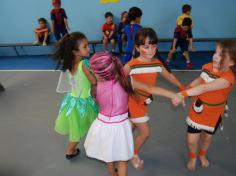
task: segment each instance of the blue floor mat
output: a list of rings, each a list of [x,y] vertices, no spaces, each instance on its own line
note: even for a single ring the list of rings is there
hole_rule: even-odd
[[[18,57],[0,57],[0,70],[53,70],[56,68],[56,64],[52,59],[50,56],[22,56]],[[193,53],[190,53],[190,57],[193,64],[193,69],[201,69],[202,65],[211,61],[212,60],[213,52],[197,52]],[[175,57],[171,60],[170,65],[170,69],[186,69],[186,63],[181,54],[182,53],[176,53]],[[166,61],[167,55],[168,53],[160,53],[161,58]],[[123,57],[119,57],[121,61],[123,61]]]
[[[0,57],[0,70],[52,70],[56,68],[56,62],[54,62],[50,56],[22,56],[18,57]]]

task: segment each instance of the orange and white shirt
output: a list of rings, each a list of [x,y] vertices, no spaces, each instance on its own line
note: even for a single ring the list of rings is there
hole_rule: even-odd
[[[220,78],[227,80],[230,84],[230,86],[224,89],[213,91],[207,92],[193,98],[192,104],[190,108],[189,114],[187,118],[187,124],[191,126],[200,130],[214,131],[215,127],[220,116],[223,115],[228,95],[232,89],[235,82],[235,78],[234,74],[231,70],[224,72],[214,72],[213,69],[213,65],[214,64],[210,63],[209,64],[205,64],[202,68],[202,72],[200,76],[202,78],[201,83],[202,84],[208,83]],[[195,110],[199,107],[196,108],[196,104],[197,99],[201,99],[202,105],[199,112]]]
[[[129,60],[128,64],[131,70],[130,69],[131,84],[133,79],[134,79],[139,82],[149,85],[153,86],[156,84],[157,76],[162,72],[163,66],[163,65],[159,59],[153,59],[149,62],[142,61],[137,59],[134,59],[130,61]],[[132,122],[136,123],[145,122],[150,119],[147,115],[147,107],[145,103],[146,99],[151,95],[149,93],[142,90],[136,89],[135,90],[135,96],[131,95],[129,97],[129,101],[128,103],[130,116],[131,120],[135,119],[137,120]]]

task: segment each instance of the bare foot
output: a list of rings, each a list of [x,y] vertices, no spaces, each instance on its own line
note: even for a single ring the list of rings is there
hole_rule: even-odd
[[[209,167],[210,164],[208,160],[205,155],[203,156],[201,156],[199,157],[201,164],[202,167],[205,168]]]
[[[192,172],[196,170],[196,158],[193,158],[189,159],[189,160],[187,164],[187,169]]]
[[[131,163],[134,168],[138,170],[142,170],[144,167],[144,161],[140,159],[138,155],[134,155],[132,159],[131,158]]]

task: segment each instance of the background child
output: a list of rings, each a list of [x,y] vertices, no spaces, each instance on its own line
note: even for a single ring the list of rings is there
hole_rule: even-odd
[[[176,51],[177,48],[180,47],[184,57],[186,60],[186,66],[188,69],[192,69],[192,63],[191,63],[188,50],[194,50],[193,47],[193,38],[191,30],[192,22],[191,18],[184,18],[182,22],[182,25],[175,28],[174,37],[171,49],[168,55],[166,62],[167,66],[169,64],[171,59]]]
[[[123,46],[127,41],[126,36],[124,32],[124,29],[128,22],[128,14],[125,10],[124,12],[122,12],[121,16],[121,20],[118,26],[118,46],[120,54],[124,53],[123,52]]]
[[[192,21],[192,17],[190,16],[192,8],[191,5],[187,4],[184,4],[182,7],[182,15],[178,16],[177,20],[176,21],[177,26],[181,26],[184,18],[190,18]]]
[[[39,18],[38,21],[39,27],[35,29],[34,30],[36,38],[36,41],[33,43],[37,44],[41,44],[42,42],[43,46],[46,46],[49,40],[49,30],[47,26],[47,22],[45,18]]]
[[[186,121],[188,125],[187,142],[188,149],[189,153],[189,160],[187,164],[187,168],[191,171],[194,171],[196,168],[197,152],[201,162],[201,166],[206,169],[209,165],[209,162],[206,157],[206,154],[212,140],[212,136],[214,135],[222,120],[226,102],[227,101],[227,97],[231,90],[235,82],[235,78],[234,73],[235,73],[236,57],[236,41],[224,41],[218,43],[213,59],[212,63],[206,64],[202,67],[202,72],[200,76],[191,83],[188,90],[181,92],[182,95],[186,97],[189,96],[194,96],[193,99],[192,104],[190,107],[188,116]]]
[[[106,162],[108,167],[108,170],[111,176],[115,176],[114,167],[114,162],[117,162],[118,168],[118,176],[127,176],[127,170],[126,161],[132,158],[133,154],[133,139],[131,126],[130,122],[128,118],[128,93],[132,92],[131,86],[125,76],[123,72],[123,66],[120,62],[118,58],[113,57],[109,54],[105,52],[101,52],[93,55],[90,60],[91,66],[98,80],[97,89],[97,95],[96,100],[100,108],[98,117],[91,126],[89,131],[85,142],[85,146],[86,152],[88,156]]]
[[[106,12],[105,15],[105,22],[102,27],[103,37],[102,42],[103,40],[103,47],[104,51],[107,51],[107,45],[110,41],[112,45],[112,52],[115,52],[116,42],[116,27],[114,23],[113,22],[113,14],[110,12]]]
[[[136,81],[141,82],[149,87],[155,86],[158,74],[160,74],[167,80],[181,89],[184,87],[178,80],[174,75],[167,71],[160,60],[154,57],[157,51],[157,36],[154,30],[150,28],[141,28],[137,33],[135,37],[135,46],[136,58],[128,62],[125,66],[125,72],[130,75],[132,83]],[[149,136],[150,134],[149,123],[148,125],[149,118],[147,112],[147,104],[149,104],[152,98],[151,94],[155,94],[164,96],[172,99],[176,99],[180,101],[182,100],[172,92],[159,88],[160,90],[152,91],[156,89],[145,89],[134,86],[134,91],[136,94],[136,96],[129,96],[129,106],[130,120],[138,130],[138,134],[135,138],[134,147],[134,155],[132,161],[133,166],[137,169],[141,169],[143,166],[143,160],[140,159],[138,155],[140,149]]]
[[[88,60],[84,60],[83,58],[89,55],[89,48],[87,39],[84,34],[78,32],[74,32],[63,37],[56,45],[56,51],[54,55],[55,59],[57,60],[59,65],[62,65],[62,71],[67,73],[69,78],[69,84],[71,88],[66,96],[62,102],[56,122],[55,127],[56,132],[63,135],[69,134],[69,144],[66,153],[66,158],[71,159],[79,154],[80,150],[75,148],[77,145],[81,138],[84,137],[93,121],[97,116],[97,108],[96,104],[93,99],[90,95],[90,91],[91,85],[96,85],[96,80],[92,74],[90,73]],[[61,80],[59,83],[63,83]]]
[[[61,9],[61,0],[52,0],[53,9],[51,11],[51,30],[54,34],[55,37],[57,41],[66,34],[67,34],[70,29],[68,25],[67,16],[65,11],[62,7]]]
[[[132,7],[131,9],[130,7],[128,14],[129,24],[125,26],[124,32],[127,38],[126,56],[125,57],[124,62],[126,63],[132,58],[134,49],[134,39],[136,34],[138,30],[142,28],[139,24],[140,24],[140,22],[142,14],[142,10],[140,8],[136,7]]]

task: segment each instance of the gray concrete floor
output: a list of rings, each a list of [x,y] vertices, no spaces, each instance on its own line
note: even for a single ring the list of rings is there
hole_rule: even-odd
[[[82,141],[80,145],[82,152],[81,156],[70,162],[65,159],[64,154],[68,140],[67,136],[60,136],[54,132],[54,124],[62,96],[55,91],[59,75],[58,72],[7,72],[2,71],[0,74],[0,81],[7,90],[4,92],[0,92],[0,176],[72,176],[76,175],[83,176],[104,176],[108,175],[104,164],[95,160],[89,159],[85,155]],[[151,119],[151,137],[144,146],[141,151],[141,155],[145,162],[145,169],[141,172],[134,170],[129,164],[128,171],[128,176],[135,176],[186,176],[190,175],[196,176],[200,175],[207,176],[232,176],[236,174],[236,143],[234,135],[235,131],[236,121],[235,117],[236,113],[235,102],[236,104],[235,87],[233,92],[229,98],[230,116],[225,119],[224,131],[218,131],[215,136],[208,155],[212,165],[207,169],[200,168],[199,163],[196,173],[190,173],[186,170],[185,165],[187,159],[185,141],[186,130],[185,119],[188,109],[180,107],[174,108],[167,99],[159,97],[155,97],[155,101],[149,107]],[[200,72],[175,72],[176,76],[180,78],[184,83],[188,83],[197,76]],[[159,85],[177,91],[177,89],[160,78]]]

